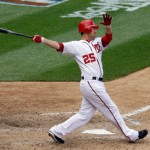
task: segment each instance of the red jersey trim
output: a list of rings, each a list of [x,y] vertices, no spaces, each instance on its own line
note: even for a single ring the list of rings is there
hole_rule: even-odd
[[[60,42],[58,43],[60,47],[61,48],[57,49],[57,51],[62,52],[63,52],[64,47],[63,43]]]

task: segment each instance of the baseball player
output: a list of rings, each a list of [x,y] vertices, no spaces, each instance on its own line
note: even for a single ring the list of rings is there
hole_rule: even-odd
[[[81,40],[77,41],[66,42],[64,43],[51,40],[45,38],[39,35],[36,35],[31,39],[35,42],[39,43],[43,43],[48,46],[55,49],[63,54],[67,54],[72,56],[78,64],[81,70],[80,90],[83,97],[82,102],[81,108],[78,113],[68,119],[68,120],[49,129],[48,134],[52,137],[55,142],[60,143],[64,143],[63,136],[82,126],[86,124],[90,121],[94,114],[97,109],[100,112],[111,122],[121,131],[128,141],[133,142],[143,138],[148,134],[148,130],[145,129],[140,131],[135,131],[134,129],[130,129],[125,123],[117,107],[108,94],[105,88],[103,81],[103,76],[102,55],[103,51],[107,48],[112,39],[112,33],[111,22],[112,18],[109,14],[104,14],[103,19],[104,21],[100,23],[105,26],[106,30],[106,34],[102,37],[96,37],[97,29],[98,31],[99,26],[95,24],[93,20],[84,20],[79,23],[78,28],[79,32],[81,35]]]

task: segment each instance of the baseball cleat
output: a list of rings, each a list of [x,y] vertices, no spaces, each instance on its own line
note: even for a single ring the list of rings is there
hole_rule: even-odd
[[[149,131],[145,129],[140,131],[139,132],[139,137],[138,135],[139,139],[142,139],[147,136],[148,132]]]
[[[62,144],[64,143],[64,140],[60,138],[54,134],[53,134],[50,130],[48,134],[50,134],[48,135],[52,137],[55,142]]]

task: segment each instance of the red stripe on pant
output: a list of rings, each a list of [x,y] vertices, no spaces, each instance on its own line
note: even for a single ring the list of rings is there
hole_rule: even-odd
[[[96,92],[92,87],[90,83],[89,82],[88,80],[88,84],[92,90],[95,94],[106,107],[110,112],[114,118],[116,122],[117,123],[119,128],[120,128],[121,131],[124,135],[126,137],[131,141],[133,141],[129,138],[131,137],[126,136],[118,122],[113,113],[110,109],[102,99]]]

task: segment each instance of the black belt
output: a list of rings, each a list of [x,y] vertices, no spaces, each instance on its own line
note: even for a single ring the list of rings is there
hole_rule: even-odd
[[[103,81],[103,78],[92,77],[91,79],[94,80]],[[84,76],[81,76],[81,79],[84,80]]]

